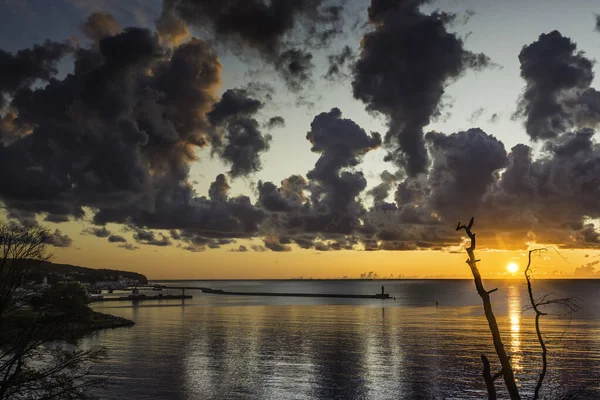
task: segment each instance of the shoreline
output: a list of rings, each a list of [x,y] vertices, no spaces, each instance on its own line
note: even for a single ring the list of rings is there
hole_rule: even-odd
[[[78,321],[74,322],[74,330],[78,332],[88,332],[125,327],[130,327],[135,325],[134,321],[121,317],[109,314],[102,313],[94,310],[92,310],[86,321]]]

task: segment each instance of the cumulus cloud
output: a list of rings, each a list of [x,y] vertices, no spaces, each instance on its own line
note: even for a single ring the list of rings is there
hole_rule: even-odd
[[[279,116],[275,116],[270,118],[267,123],[267,128],[272,129],[278,127],[284,127],[285,125],[285,120],[283,117]]]
[[[252,117],[263,105],[260,101],[249,97],[247,91],[243,89],[230,89],[225,92],[219,102],[215,104],[208,114],[209,121],[216,127],[216,136],[213,140],[214,152],[220,155],[222,159],[231,165],[230,175],[234,177],[244,176],[261,170],[260,154],[269,150],[271,135],[264,135],[260,130],[258,121]]]
[[[469,214],[478,215],[480,210],[480,204],[486,192],[496,180],[495,173],[506,166],[507,156],[503,143],[480,129],[470,129],[470,130],[447,135],[431,132],[426,135],[426,140],[430,147],[432,155],[432,169],[428,178],[428,184],[430,188],[428,199],[431,209],[447,221],[458,220]]]
[[[426,127],[443,113],[445,87],[470,70],[478,70],[491,64],[487,56],[468,51],[449,27],[457,16],[439,11],[425,15],[420,0],[372,1],[369,10],[370,28],[357,55],[347,46],[326,51],[326,79],[338,79],[351,71],[353,95],[371,112],[383,114],[388,122],[385,137],[366,131],[336,108],[315,115],[306,135],[306,147],[317,156],[314,166],[275,183],[261,178],[262,159],[271,146],[269,130],[286,125],[282,116],[265,116],[265,105],[274,103],[274,88],[258,82],[221,91],[221,64],[211,44],[232,46],[235,53],[260,57],[282,77],[289,89],[299,91],[314,79],[313,55],[341,31],[342,8],[319,0],[283,1],[216,1],[166,0],[155,31],[134,27],[122,28],[110,14],[94,13],[81,26],[88,39],[79,48],[69,43],[48,42],[12,53],[0,51],[0,170],[12,172],[0,175],[0,197],[10,220],[25,226],[38,226],[37,216],[52,224],[91,217],[95,226],[83,230],[132,251],[139,248],[103,227],[109,222],[128,226],[137,244],[164,246],[176,244],[179,248],[196,252],[232,245],[239,239],[261,239],[260,245],[238,245],[231,251],[290,251],[294,246],[319,251],[354,249],[399,251],[444,248],[458,241],[453,228],[458,220],[477,216],[481,244],[511,248],[532,240],[568,247],[598,247],[600,239],[594,220],[599,218],[600,147],[595,138],[600,98],[592,86],[592,63],[571,40],[554,31],[543,35],[520,51],[521,73],[526,85],[515,116],[523,119],[530,138],[543,140],[535,153],[526,143],[506,149],[498,138],[477,128],[451,133],[425,132]],[[227,165],[227,169],[201,190],[189,174],[202,148]],[[383,172],[369,187],[361,166],[364,156],[383,146],[398,169]],[[232,195],[233,178],[257,177],[253,196]],[[74,57],[74,71],[57,77],[57,65],[67,55]],[[216,43],[190,37],[189,25],[218,36]],[[53,245],[70,245],[71,239],[57,230],[52,235]],[[472,122],[486,115],[480,108],[472,116]]]
[[[69,42],[60,43],[47,40],[42,44],[33,46],[32,48],[20,50],[13,54],[0,49],[0,108],[5,105],[6,95],[14,95],[18,89],[30,86],[37,80],[48,81],[58,72],[57,67],[57,62],[64,56],[74,50],[72,46]]]
[[[170,246],[171,242],[169,238],[165,235],[160,232],[157,236],[154,232],[141,229],[137,229],[133,236],[136,242],[143,244],[163,247],[166,246]]]
[[[141,28],[126,28],[121,33],[101,39],[97,49],[78,49],[75,55],[75,70],[62,80],[52,78],[47,86],[33,88],[20,86],[12,98],[11,107],[19,114],[19,119],[35,128],[30,134],[0,149],[0,164],[3,170],[12,170],[13,174],[3,174],[0,180],[0,194],[8,207],[63,216],[83,217],[83,206],[99,210],[95,218],[123,223],[134,211],[146,213],[157,208],[158,197],[169,197],[176,191],[192,194],[185,191],[190,163],[196,159],[193,149],[208,145],[210,125],[205,115],[216,100],[213,94],[220,81],[220,63],[208,45],[199,39],[193,39],[174,50],[170,57],[161,49],[156,34]],[[51,148],[45,145],[49,142],[55,143]]]
[[[82,233],[94,235],[101,238],[108,237],[112,234],[111,233],[106,227],[89,227],[85,229],[84,229]]]
[[[423,136],[423,128],[440,115],[442,97],[448,83],[464,74],[467,70],[484,68],[490,64],[488,57],[465,50],[461,39],[448,31],[446,25],[453,20],[451,15],[437,12],[430,15],[422,13],[420,7],[424,1],[405,0],[396,2],[373,0],[368,10],[369,21],[374,28],[363,37],[360,55],[353,68],[353,89],[354,97],[364,102],[368,111],[381,113],[389,119],[389,129],[385,136],[385,145],[389,151],[387,159],[404,168],[410,176],[425,172],[428,164],[427,150]]]
[[[264,243],[265,248],[275,252],[286,252],[291,251],[291,247],[285,244],[280,243],[279,241],[271,240],[265,240]]]
[[[583,52],[577,50],[576,43],[556,30],[539,36],[538,40],[524,47],[519,54],[519,60],[521,64],[521,76],[525,80],[526,86],[519,103],[518,109],[514,116],[524,118],[526,131],[532,139],[544,139],[553,138],[576,127],[597,127],[600,116],[600,94],[591,85],[594,75],[592,70],[593,61],[587,58]]]
[[[45,241],[49,245],[57,247],[71,247],[73,241],[68,235],[64,234],[57,228],[53,233],[49,234]]]
[[[128,241],[123,237],[124,236],[117,235],[111,235],[108,237],[108,241],[112,243],[124,243]]]

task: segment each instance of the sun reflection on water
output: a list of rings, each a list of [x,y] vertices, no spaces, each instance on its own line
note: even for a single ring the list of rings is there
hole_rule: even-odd
[[[510,351],[512,364],[515,371],[522,370],[521,339],[520,329],[521,327],[521,313],[522,315],[520,294],[518,286],[513,285],[508,288],[508,312],[510,323]]]

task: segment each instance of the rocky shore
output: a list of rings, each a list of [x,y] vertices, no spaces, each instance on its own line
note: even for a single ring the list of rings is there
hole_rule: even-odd
[[[129,327],[135,325],[135,322],[122,317],[101,313],[93,310],[85,320],[74,322],[73,325],[74,330],[81,332],[85,332],[105,329],[109,329],[121,327]]]

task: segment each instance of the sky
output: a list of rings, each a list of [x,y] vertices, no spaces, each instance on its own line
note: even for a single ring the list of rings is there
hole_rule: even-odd
[[[173,0],[88,1],[0,0],[0,218],[10,224],[48,227],[53,261],[97,268],[112,268],[142,272],[151,279],[330,278],[369,276],[419,278],[468,277],[464,232],[455,232],[456,223],[474,216],[483,276],[493,278],[518,278],[506,269],[513,261],[524,269],[529,248],[552,247],[534,260],[537,277],[581,278],[600,277],[600,150],[595,133],[600,119],[600,98],[594,73],[600,54],[600,6],[593,1],[389,0]]]

